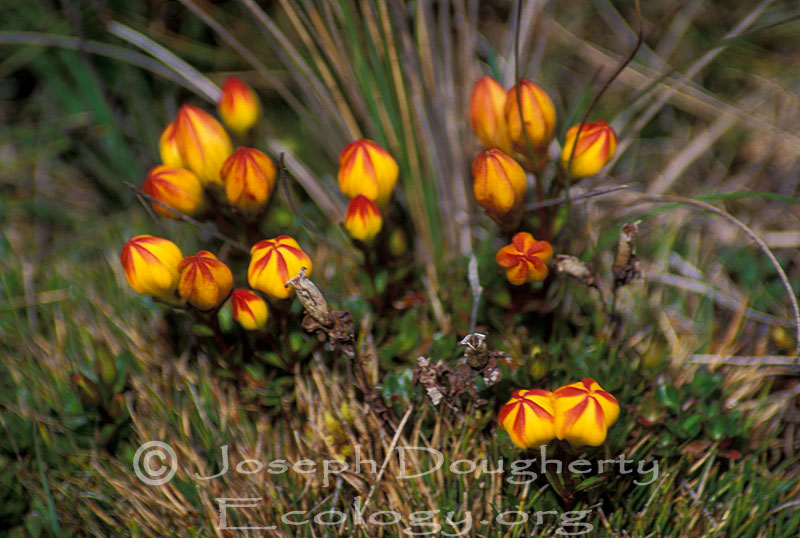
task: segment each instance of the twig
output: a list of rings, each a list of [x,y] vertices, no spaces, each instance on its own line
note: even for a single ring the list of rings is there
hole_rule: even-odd
[[[541,207],[546,207],[560,205],[568,202],[572,203],[608,194],[629,188],[628,184],[619,186],[599,189],[581,194],[576,196],[564,196],[557,198],[532,203],[525,206],[525,210],[530,210],[537,209]]]
[[[210,227],[167,205],[141,190],[140,188],[126,181],[123,183],[130,188],[138,195],[146,198],[175,214],[179,219],[189,223],[204,231],[205,231],[234,247],[246,253],[250,253],[250,249],[238,242]]]
[[[470,325],[469,334],[474,333],[476,326],[478,309],[483,288],[480,284],[477,259],[473,251],[470,254],[468,269],[468,276],[473,297],[473,303],[470,320]]]
[[[726,357],[717,355],[703,354],[689,356],[687,361],[691,363],[731,365],[736,366],[766,366],[789,367],[797,368],[796,359],[790,356],[774,356],[770,355],[760,356],[736,356]]]

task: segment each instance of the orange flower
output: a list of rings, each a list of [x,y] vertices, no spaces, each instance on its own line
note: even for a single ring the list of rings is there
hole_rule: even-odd
[[[213,254],[207,251],[199,251],[193,256],[188,256],[182,260],[178,266],[180,274],[179,292],[181,297],[200,310],[208,310],[219,306],[230,294],[233,284],[233,276],[229,268]]]
[[[168,240],[148,235],[139,235],[130,239],[124,246],[121,252],[120,259],[128,281],[131,286],[137,293],[169,299],[173,296],[178,285],[179,277],[178,266],[183,256],[179,249],[175,244]]]
[[[521,216],[526,190],[526,178],[524,169],[512,158],[497,149],[493,148],[482,151],[472,163],[473,187],[475,197],[478,204],[485,208],[487,213],[499,223],[506,224],[510,227],[515,227]]]
[[[499,423],[508,433],[513,443],[521,449],[536,447],[546,444],[555,437],[554,413],[550,392],[542,389],[534,389],[530,390],[518,390],[514,392],[511,399],[502,408],[499,415]]]
[[[496,255],[496,260],[499,265],[505,268],[508,280],[515,285],[520,285],[527,281],[532,282],[544,280],[549,272],[546,263],[553,257],[553,249],[547,241],[536,241],[530,233],[520,232],[513,236],[512,243],[501,248]]]
[[[151,169],[142,185],[143,191],[164,204],[185,214],[190,215],[196,214],[203,204],[203,187],[197,177],[190,171],[180,168],[173,168],[162,165]],[[151,204],[156,213],[164,217],[178,219],[180,216],[153,201]]]
[[[226,126],[237,133],[243,133],[250,129],[259,119],[261,108],[259,100],[253,89],[237,77],[231,76],[226,79],[222,88],[222,93],[218,105],[218,111]]]
[[[604,119],[593,123],[585,123],[580,131],[576,147],[576,135],[578,131],[579,125],[572,126],[567,132],[561,155],[562,166],[566,169],[575,145],[570,168],[570,176],[576,179],[596,175],[614,156],[617,144],[617,138],[614,131]]]
[[[273,239],[260,241],[251,250],[252,256],[248,271],[248,279],[251,287],[264,293],[276,299],[283,299],[288,298],[293,290],[292,286],[288,288],[284,285],[292,278],[298,275],[302,267],[307,268],[306,275],[310,275],[312,270],[312,263],[310,259],[300,248],[297,242],[289,236],[280,236]]]
[[[382,217],[379,209],[371,200],[362,195],[358,195],[350,201],[344,221],[344,227],[351,237],[362,242],[368,243],[380,232],[382,225]]]
[[[474,86],[470,100],[470,122],[473,131],[486,148],[497,148],[508,154],[512,151],[508,128],[505,116],[506,90],[494,79],[487,76],[480,79]]]
[[[268,310],[266,302],[259,296],[255,293],[249,290],[241,289],[235,289],[232,294],[233,318],[247,330],[258,330],[265,327],[268,317]]]
[[[339,155],[339,162],[338,183],[341,191],[350,198],[363,195],[376,203],[379,207],[385,207],[389,200],[397,181],[399,171],[397,163],[387,151],[374,142],[366,139],[361,139],[346,146]]]
[[[189,105],[183,105],[179,110],[175,123],[175,134],[180,154],[187,168],[194,172],[205,186],[210,183],[221,185],[220,170],[223,163],[231,154],[233,150],[231,142],[223,126],[212,116],[199,108]]]
[[[174,121],[167,124],[160,136],[159,141],[159,149],[162,162],[165,166],[172,168],[184,168],[185,164],[181,155],[176,134]]]
[[[508,126],[511,141],[516,149],[524,154],[528,152],[525,134],[526,134],[534,150],[541,151],[545,149],[553,139],[556,119],[555,108],[550,98],[544,90],[536,84],[528,80],[520,79],[518,85],[511,88],[508,93],[505,104],[505,115]],[[520,99],[518,104],[517,93],[518,86],[520,90]],[[520,122],[520,104],[524,120]],[[522,126],[524,122],[524,132]]]
[[[553,404],[556,418],[555,423],[557,439],[565,439],[575,446],[587,445],[592,446],[599,446],[606,439],[607,429],[617,420],[619,413],[619,405],[614,396],[603,390],[597,382],[589,378],[585,378],[581,381],[562,387],[553,392]]]
[[[224,163],[221,169],[221,177],[224,182],[226,196],[230,204],[248,214],[254,213],[266,204],[274,189],[276,181],[276,168],[267,155],[256,149],[243,147],[239,147]]]

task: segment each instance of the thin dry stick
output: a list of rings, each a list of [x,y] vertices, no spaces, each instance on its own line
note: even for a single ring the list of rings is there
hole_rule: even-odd
[[[747,234],[761,249],[767,256],[777,271],[790,299],[794,315],[796,334],[795,352],[794,355],[796,360],[800,360],[800,307],[787,276],[782,267],[770,249],[763,240],[744,223],[726,212],[708,203],[689,198],[672,195],[661,195],[655,196],[651,195],[644,198],[654,202],[671,201],[688,204],[708,210],[728,220],[734,224]]]
[[[141,190],[140,188],[126,181],[123,183],[133,190],[139,196],[146,198],[151,201],[168,210],[174,214],[180,219],[193,225],[200,229],[205,231],[234,247],[244,252],[249,253],[250,249],[240,243],[181,212],[163,203],[157,199]]]
[[[412,404],[403,417],[390,444],[390,446],[384,461],[361,509],[362,513],[365,510],[378,486],[394,450],[401,435],[404,427],[414,409],[414,405]]]
[[[617,191],[629,188],[629,185],[623,185],[607,188],[599,189],[581,194],[573,197],[562,196],[562,197],[532,203],[525,206],[525,210],[530,210],[537,209],[541,207],[546,207],[560,205],[569,201],[571,203],[609,194]]]

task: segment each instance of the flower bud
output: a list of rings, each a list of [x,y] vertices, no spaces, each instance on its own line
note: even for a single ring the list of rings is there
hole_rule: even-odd
[[[160,136],[159,141],[159,149],[162,162],[165,166],[172,168],[183,168],[186,166],[181,155],[175,128],[176,123],[174,121],[167,124]]]
[[[168,299],[173,296],[179,281],[179,275],[178,266],[183,256],[179,249],[175,244],[168,240],[148,235],[140,235],[134,237],[127,242],[122,249],[120,259],[130,285],[138,293]]]
[[[259,119],[261,110],[260,102],[255,92],[252,88],[237,77],[231,76],[224,81],[218,107],[218,111],[225,125],[236,133],[242,134],[251,128]]]
[[[542,281],[547,277],[548,269],[546,264],[553,256],[553,248],[547,241],[536,241],[530,233],[520,232],[513,236],[512,243],[501,248],[496,255],[496,262],[502,267],[506,268],[507,279],[514,285],[520,285],[526,282]]]
[[[482,151],[472,163],[473,189],[477,203],[483,207],[489,215],[501,224],[506,223],[511,227],[515,226],[521,216],[526,190],[526,175],[522,167],[512,158],[497,149],[493,148]]]
[[[518,85],[511,88],[507,95],[505,106],[505,115],[508,126],[511,141],[515,148],[522,153],[528,153],[526,135],[534,150],[540,151],[546,148],[553,139],[556,119],[555,108],[549,96],[536,84],[528,80],[520,79]],[[520,106],[522,111],[522,117],[524,121],[520,121]],[[520,92],[519,103],[517,96],[518,87]]]
[[[276,168],[268,156],[256,149],[243,147],[239,147],[224,163],[221,169],[221,177],[224,183],[226,196],[230,204],[247,214],[253,214],[267,203],[274,189],[276,181]]]
[[[179,110],[175,123],[175,134],[179,150],[186,167],[196,174],[204,186],[210,183],[222,185],[222,181],[220,177],[220,169],[223,163],[231,154],[233,150],[231,142],[223,126],[212,116],[199,108],[189,105],[183,105]]]
[[[287,288],[286,283],[300,273],[301,268],[306,267],[306,275],[310,275],[312,270],[312,263],[310,259],[300,248],[297,242],[289,236],[280,236],[270,240],[262,240],[252,247],[251,252],[252,256],[248,271],[248,278],[250,286],[276,299],[283,299],[288,298],[293,290],[291,286]]]
[[[203,205],[203,187],[196,175],[188,170],[181,168],[173,168],[162,165],[151,169],[142,185],[142,190],[152,197],[173,209],[190,216],[196,214]],[[151,204],[155,212],[164,217],[178,219],[179,215],[173,212],[157,203],[153,202]]]
[[[561,155],[562,166],[566,169],[572,154],[572,160],[569,171],[570,176],[576,179],[596,175],[614,156],[617,144],[617,138],[614,131],[604,119],[593,123],[585,123],[580,131],[576,146],[576,134],[578,133],[579,125],[572,126],[567,132]]]
[[[268,317],[268,310],[266,302],[259,296],[255,293],[249,290],[241,289],[234,289],[232,296],[233,318],[247,330],[258,330],[265,327]]]
[[[472,129],[485,148],[497,148],[508,154],[512,151],[507,122],[505,116],[506,90],[494,79],[487,76],[482,78],[474,85],[470,100],[470,121]]]
[[[558,439],[565,439],[574,446],[600,446],[606,438],[607,430],[616,420],[619,414],[619,405],[614,396],[603,390],[597,382],[589,378],[585,378],[581,381],[562,387],[553,392],[553,407],[555,411],[555,434]]]
[[[73,388],[77,394],[84,408],[89,409],[99,407],[102,403],[102,393],[99,386],[92,380],[80,374],[74,374],[70,377]]]
[[[546,444],[555,437],[554,412],[551,400],[551,392],[540,389],[518,390],[514,392],[511,399],[502,408],[499,415],[499,423],[508,433],[513,443],[521,449],[536,447]]]
[[[128,415],[128,413],[123,394],[115,394],[112,398],[108,406],[108,413],[111,418],[115,420],[118,420]]]
[[[339,162],[338,183],[341,191],[351,199],[361,194],[373,201],[380,207],[385,207],[389,200],[398,178],[399,168],[393,157],[384,149],[371,140],[361,139],[346,146],[339,155]]]
[[[362,242],[369,243],[380,232],[382,225],[382,217],[379,209],[371,200],[362,195],[358,195],[350,201],[344,221],[344,227],[351,237]]]
[[[207,251],[199,251],[193,256],[188,256],[183,259],[178,266],[180,273],[179,293],[182,298],[200,310],[210,310],[220,305],[230,294],[233,284],[233,276],[229,268],[213,254]]]

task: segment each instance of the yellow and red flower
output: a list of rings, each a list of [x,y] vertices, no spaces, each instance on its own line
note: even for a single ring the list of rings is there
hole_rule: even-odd
[[[527,153],[526,133],[528,140],[535,151],[543,151],[553,139],[556,119],[556,115],[554,105],[545,91],[535,83],[521,78],[519,83],[508,91],[505,104],[505,115],[512,144],[519,152]],[[520,92],[519,103],[517,96],[518,87]],[[523,122],[519,117],[521,107]]]
[[[230,76],[224,82],[218,106],[218,111],[225,125],[233,131],[240,134],[250,129],[259,120],[261,109],[260,102],[255,92],[251,87],[235,76]]]
[[[349,235],[355,239],[367,243],[371,241],[380,232],[382,225],[382,216],[377,206],[368,198],[362,195],[358,195],[350,201],[344,221],[344,226]]]
[[[262,292],[275,299],[287,299],[293,291],[293,287],[285,287],[287,282],[299,274],[301,268],[305,267],[307,276],[311,274],[312,268],[312,262],[308,255],[301,250],[298,243],[292,238],[284,235],[268,240],[263,240],[254,245],[251,250],[252,256],[248,271],[248,279],[251,287]]]
[[[179,281],[179,273],[178,266],[183,256],[179,248],[169,240],[148,235],[139,235],[130,239],[124,246],[121,252],[120,259],[128,281],[132,288],[138,293],[168,299],[173,296]]]
[[[505,108],[507,92],[495,79],[487,76],[480,79],[474,86],[470,100],[470,121],[472,129],[485,148],[497,148],[506,153],[511,153],[512,149],[505,113]]]
[[[473,190],[477,203],[483,207],[489,215],[501,224],[506,224],[512,228],[518,223],[524,203],[526,190],[526,177],[524,169],[512,158],[495,148],[483,150],[474,160],[471,167],[473,178]]]
[[[555,434],[558,439],[565,439],[575,446],[599,446],[606,438],[607,430],[618,418],[620,407],[615,397],[601,388],[597,382],[585,377],[582,381],[561,387],[552,393],[555,416]]]
[[[359,195],[363,195],[381,207],[385,207],[389,200],[398,178],[399,168],[393,157],[384,149],[373,141],[365,139],[361,139],[347,145],[340,154],[339,161],[338,183],[341,191],[349,198],[353,198]]]
[[[159,138],[159,149],[162,162],[164,165],[173,168],[183,168],[186,166],[180,152],[175,127],[174,120],[166,125]]]
[[[542,389],[533,389],[529,390],[518,390],[514,392],[511,399],[502,408],[499,415],[499,423],[508,433],[513,443],[521,449],[536,447],[546,444],[555,437],[555,416],[550,392]]]
[[[258,295],[250,290],[240,289],[235,289],[232,294],[232,306],[234,319],[247,330],[258,330],[265,327],[268,317],[268,308],[266,302]]]
[[[576,179],[591,176],[598,173],[614,156],[617,144],[616,134],[611,126],[604,119],[591,123],[585,123],[578,136],[576,146],[576,137],[580,125],[573,126],[567,131],[561,155],[562,166],[566,169],[572,156],[569,172],[571,177]]]
[[[233,149],[230,139],[223,126],[212,116],[206,112],[191,105],[183,105],[179,110],[175,123],[175,135],[180,154],[186,167],[196,174],[204,185],[211,184],[222,185],[220,170],[223,163],[232,153]]]
[[[233,276],[229,268],[213,254],[207,251],[199,251],[193,256],[186,256],[177,267],[180,273],[179,292],[180,296],[192,305],[201,310],[208,310],[219,306],[229,295],[233,286]]]
[[[247,214],[251,214],[255,212],[266,204],[274,189],[276,181],[276,168],[268,156],[259,150],[240,146],[223,164],[221,170],[221,177],[224,183],[226,196],[230,204]]]
[[[203,187],[198,178],[191,171],[181,168],[172,168],[161,164],[149,171],[142,185],[142,190],[146,193],[167,206],[187,215],[194,215],[203,206]],[[164,217],[178,219],[179,215],[152,201],[151,205],[155,212]]]
[[[515,285],[520,285],[526,282],[534,282],[544,280],[548,273],[547,263],[553,256],[552,246],[548,242],[535,240],[531,234],[526,232],[519,232],[513,236],[512,243],[501,248],[496,255],[496,262],[502,267],[506,268],[506,274],[509,281]]]

